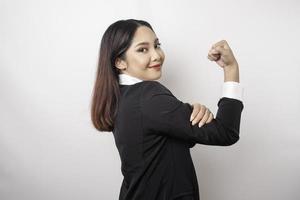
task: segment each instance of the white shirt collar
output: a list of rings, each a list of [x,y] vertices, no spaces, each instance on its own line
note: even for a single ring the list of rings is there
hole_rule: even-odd
[[[121,73],[120,75],[119,73],[119,84],[124,85],[130,85],[140,82],[144,81],[140,79],[127,74],[125,74]]]

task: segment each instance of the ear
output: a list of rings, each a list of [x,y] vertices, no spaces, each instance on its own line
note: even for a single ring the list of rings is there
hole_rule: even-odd
[[[118,69],[123,70],[127,68],[127,65],[125,61],[119,58],[117,58],[115,62],[115,65]]]

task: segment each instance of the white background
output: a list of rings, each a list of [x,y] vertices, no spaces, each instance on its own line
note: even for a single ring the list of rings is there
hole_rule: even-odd
[[[197,102],[205,105],[216,115],[218,100],[220,96],[223,79],[223,70],[215,63],[207,59],[207,53],[213,44],[223,39],[227,40],[240,66],[240,81],[244,88],[244,109],[242,115],[240,130],[240,140],[232,146],[225,147],[201,145],[196,145],[191,151],[199,182],[201,200],[295,200],[300,199],[300,138],[298,125],[300,117],[300,79],[299,37],[300,33],[300,2],[295,0],[269,1],[250,0],[204,1],[153,0],[105,1],[52,0],[47,1],[35,0],[0,0],[0,142],[0,200],[117,200],[122,179],[120,158],[111,132],[99,132],[92,126],[90,118],[90,104],[101,38],[107,27],[117,20],[133,18],[146,20],[152,25],[161,43],[166,56],[162,77],[159,81],[170,89],[177,98],[190,103]]]

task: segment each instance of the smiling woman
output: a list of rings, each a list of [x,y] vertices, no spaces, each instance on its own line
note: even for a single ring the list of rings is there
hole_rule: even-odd
[[[137,28],[137,29],[133,37],[132,43],[125,53],[124,59],[117,58],[115,65],[120,71],[118,72],[128,74],[132,76],[137,77],[143,80],[155,80],[161,78],[161,67],[163,64],[165,56],[163,51],[160,47],[159,39],[156,36],[152,29],[146,26],[141,26]]]
[[[162,76],[162,68],[165,57],[164,53],[160,46],[158,38],[149,23],[141,20],[128,19],[118,21],[109,26],[102,37],[98,67],[92,102],[91,116],[94,126],[100,131],[112,131],[121,160],[121,170],[124,177],[119,194],[119,200],[199,200],[199,194],[197,177],[191,156],[190,150],[196,143],[200,144],[224,146],[234,145],[239,139],[239,130],[241,114],[243,108],[241,87],[238,82],[237,65],[225,41],[221,41],[209,55],[209,59],[216,61],[226,70],[225,77],[227,81],[223,88],[223,97],[219,100],[217,116],[208,123],[198,127],[191,125],[190,118],[193,110],[191,105],[184,103],[175,97],[170,90],[156,80]]]
[[[98,61],[98,65],[91,104],[91,117],[94,127],[100,131],[112,131],[114,127],[114,123],[117,112],[117,107],[119,103],[120,94],[119,83],[119,75],[126,74],[141,80],[156,80],[160,78],[162,74],[162,67],[165,56],[163,51],[160,47],[159,41],[151,25],[147,22],[142,20],[129,19],[127,20],[119,20],[109,26],[102,37]],[[160,67],[156,67],[159,63]]]

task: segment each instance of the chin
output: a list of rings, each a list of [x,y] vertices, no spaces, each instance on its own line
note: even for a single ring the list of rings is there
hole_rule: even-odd
[[[161,72],[159,75],[155,76],[156,77],[152,80],[157,80],[161,78],[162,74]]]

